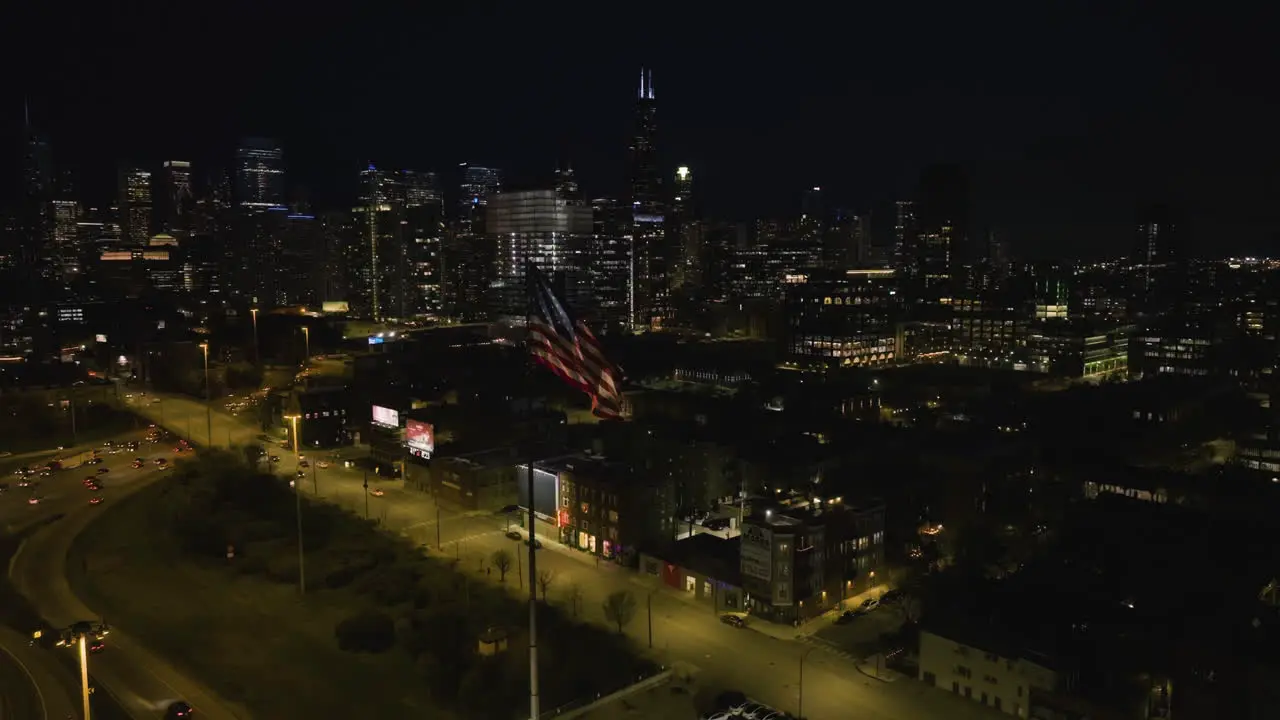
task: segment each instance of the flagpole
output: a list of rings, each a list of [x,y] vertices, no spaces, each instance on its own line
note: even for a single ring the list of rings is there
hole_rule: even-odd
[[[529,661],[530,683],[530,720],[540,720],[537,638],[536,544],[534,500],[535,486],[534,477],[535,445],[531,432],[527,452],[528,526],[529,610]],[[527,262],[525,270],[526,278],[526,319],[525,360],[527,364],[527,385],[529,408],[528,426],[533,429],[532,396],[533,363],[530,330],[533,319],[533,262]]]

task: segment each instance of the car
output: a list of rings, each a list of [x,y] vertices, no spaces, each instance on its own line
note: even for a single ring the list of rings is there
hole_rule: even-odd
[[[84,484],[88,485],[97,482],[97,475],[89,475],[83,480]]]
[[[17,483],[20,488],[26,488],[32,486],[32,482],[24,477],[24,478]]]
[[[705,720],[733,720],[733,716],[726,712],[721,712],[706,716],[705,715]]]
[[[725,624],[729,625],[736,628],[744,628],[748,625],[746,621],[742,616],[731,614],[725,614],[720,616],[720,621]]]
[[[173,449],[173,453],[177,454],[181,454],[183,452],[184,448],[181,446],[175,446]]]
[[[378,497],[382,497],[385,495],[385,491],[379,488],[373,488],[369,491],[372,496]]]
[[[95,496],[89,499],[89,505],[97,505],[103,503],[103,498],[100,496]]]
[[[280,457],[277,455],[272,455],[267,459],[271,463],[276,463],[280,462]]]
[[[535,550],[540,549],[543,547],[542,541],[535,537],[524,540],[524,544],[532,546]]]
[[[95,472],[100,475],[102,474],[106,474],[110,472],[108,468],[100,468]]]
[[[95,482],[95,483],[86,484],[85,486],[87,490],[93,491],[97,491],[101,490],[101,485]]]
[[[32,505],[36,505],[40,503],[42,499],[38,496],[32,495],[28,500],[28,504]]]
[[[85,461],[85,465],[97,465],[102,463],[103,459],[99,457],[93,457]]]
[[[144,464],[140,462],[134,461],[136,462],[131,463],[131,467],[134,469],[138,469],[142,468]]]
[[[9,483],[0,483],[0,493],[7,491],[9,487]]]
[[[167,462],[166,458],[161,457],[155,459],[154,464],[158,466],[164,466]]]
[[[513,540],[518,541],[523,539],[521,533],[515,530],[508,530],[505,534],[507,538]]]
[[[183,701],[176,701],[167,706],[165,712],[164,720],[185,720],[194,716],[194,710],[190,704]]]
[[[860,604],[859,609],[865,612],[869,612],[879,606],[879,601],[875,598],[867,598]]]
[[[841,625],[851,622],[862,613],[854,610],[846,610],[839,615],[834,622]]]
[[[89,643],[87,647],[87,651],[92,654],[102,653],[106,648],[106,643],[99,639]]]
[[[320,469],[327,469],[331,466],[329,462],[325,461],[319,461],[316,466]]]
[[[299,463],[299,467],[304,468],[310,468],[310,465],[309,461],[305,460],[300,460]]]

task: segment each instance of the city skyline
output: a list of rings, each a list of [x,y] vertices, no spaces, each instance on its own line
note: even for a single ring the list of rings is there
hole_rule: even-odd
[[[1096,256],[1130,235],[1138,208],[1158,201],[1187,207],[1195,245],[1242,252],[1264,250],[1277,225],[1264,197],[1276,170],[1257,161],[1273,141],[1262,130],[1276,109],[1240,91],[1253,64],[1213,34],[1194,47],[1178,45],[1192,25],[1174,14],[1146,19],[1082,9],[1056,16],[1015,14],[953,17],[937,9],[905,28],[889,9],[848,19],[863,30],[838,43],[817,27],[802,50],[789,40],[764,53],[765,38],[730,21],[718,34],[700,32],[714,20],[693,12],[671,28],[618,29],[616,38],[566,8],[561,19],[576,41],[545,50],[535,40],[553,22],[518,7],[506,8],[482,26],[497,50],[461,77],[413,74],[412,49],[430,40],[438,58],[466,45],[469,11],[459,11],[424,29],[412,14],[394,28],[357,12],[322,41],[285,33],[271,50],[250,58],[214,54],[218,40],[246,37],[232,18],[213,16],[178,64],[151,67],[143,106],[125,104],[105,79],[122,60],[96,52],[115,31],[127,47],[189,27],[192,18],[180,14],[105,17],[101,27],[74,26],[67,56],[34,69],[25,93],[58,158],[70,158],[85,171],[85,183],[101,187],[121,161],[154,165],[171,158],[190,159],[198,168],[227,163],[238,137],[257,135],[277,138],[287,153],[291,184],[308,186],[320,206],[343,203],[366,163],[442,171],[464,162],[505,168],[513,179],[540,179],[569,162],[591,196],[621,196],[626,189],[625,154],[637,68],[652,67],[664,136],[658,153],[665,176],[682,164],[694,169],[710,215],[739,220],[796,213],[805,188],[821,184],[840,205],[865,212],[909,196],[922,166],[957,161],[973,176],[975,227],[994,231],[1031,256]],[[378,44],[378,66],[395,68],[358,83],[360,35],[388,39]],[[1209,77],[1225,78],[1210,104],[1190,97]],[[233,83],[251,70],[292,79],[278,83]],[[21,119],[20,97],[12,96],[0,122],[11,127]],[[64,72],[76,63],[76,84],[48,83]],[[283,31],[282,21],[266,17],[261,28]],[[871,224],[882,231],[892,218],[878,217]],[[518,60],[525,73],[503,72]],[[1152,71],[1157,60],[1174,68]]]

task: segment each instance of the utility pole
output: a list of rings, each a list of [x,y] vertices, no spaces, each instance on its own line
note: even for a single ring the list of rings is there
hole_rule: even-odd
[[[300,487],[296,479],[296,469],[298,461],[298,436],[297,423],[301,416],[295,415],[285,416],[291,422],[294,442],[293,447],[295,459],[295,476],[292,483],[295,493],[297,524],[299,568],[299,580],[300,594],[305,595],[306,590],[305,577],[305,561],[302,528]]]
[[[808,654],[815,648],[811,647],[804,652],[800,658],[799,665],[798,700],[798,706],[797,719],[803,720],[803,685],[804,677],[803,672],[804,662]]]
[[[83,714],[84,720],[90,720],[91,715],[89,677],[88,674],[87,640],[84,633],[80,633],[78,637],[78,643],[80,673],[83,707]]]
[[[653,646],[652,604],[652,590],[650,590],[646,596],[648,635],[648,646],[651,650]]]
[[[364,479],[363,483],[365,507],[365,519],[368,520],[369,516],[369,499],[368,484],[367,469],[364,472]]]

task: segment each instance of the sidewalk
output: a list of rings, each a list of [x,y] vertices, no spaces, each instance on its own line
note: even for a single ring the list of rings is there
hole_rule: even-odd
[[[834,622],[844,610],[855,609],[867,598],[878,598],[891,588],[884,585],[878,585],[860,593],[845,598],[842,605],[838,604],[822,614],[809,619],[797,626],[788,625],[762,620],[757,620],[748,624],[749,628],[770,636],[786,640],[800,639],[811,635]]]

